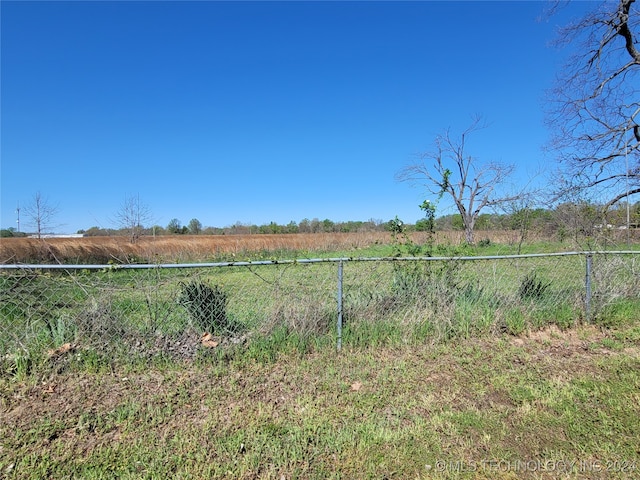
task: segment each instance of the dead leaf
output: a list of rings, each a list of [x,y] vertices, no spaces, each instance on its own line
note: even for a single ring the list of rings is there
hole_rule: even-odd
[[[53,384],[49,384],[47,388],[43,390],[43,393],[48,394],[50,394],[55,393],[56,387],[57,386]]]
[[[73,350],[73,347],[71,343],[65,343],[56,349],[52,349],[47,352],[49,357],[60,356],[69,352]]]
[[[213,348],[217,347],[220,343],[220,341],[214,337],[209,333],[204,333],[201,338],[201,343],[204,347],[209,348]]]
[[[351,390],[354,391],[359,391],[362,387],[362,383],[360,382],[354,382],[351,386]]]

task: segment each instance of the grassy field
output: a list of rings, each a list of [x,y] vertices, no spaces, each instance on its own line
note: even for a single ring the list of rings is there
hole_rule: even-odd
[[[339,354],[329,348],[309,352],[283,351],[270,361],[241,358],[226,362],[211,358],[185,364],[173,363],[115,369],[95,364],[94,369],[71,355],[56,358],[48,371],[19,381],[7,376],[0,377],[0,477],[12,479],[71,478],[195,478],[263,479],[390,478],[637,478],[640,467],[640,432],[636,426],[640,413],[640,330],[637,318],[617,318],[609,327],[583,326],[563,331],[553,327],[519,336],[501,335],[445,342],[350,349]]]
[[[0,403],[0,479],[68,478],[227,478],[231,479],[418,478],[637,478],[640,473],[640,310],[637,261],[609,255],[594,259],[594,312],[588,322],[583,312],[584,259],[579,256],[524,260],[433,263],[356,262],[345,264],[345,327],[341,352],[335,351],[335,264],[263,266],[246,269],[108,270],[95,272],[36,273],[2,276]],[[229,293],[225,326],[235,330],[205,338],[197,321],[177,301],[185,284],[194,279],[223,287]],[[392,251],[386,238],[354,244],[326,243],[308,256],[387,256]],[[456,253],[490,254],[510,252],[514,245],[490,242],[481,247]],[[278,253],[261,247],[242,256],[268,258]],[[524,249],[539,251],[557,250],[554,244],[527,244]],[[445,240],[435,251],[448,252],[459,248]],[[279,244],[276,251],[293,251]]]
[[[254,258],[261,254],[277,255],[284,253],[325,252],[343,250],[356,250],[380,244],[389,244],[389,234],[385,232],[367,232],[363,233],[341,234],[337,233],[258,235],[171,236],[143,237],[135,244],[131,243],[127,237],[52,238],[42,240],[26,238],[3,238],[0,242],[0,259],[5,263],[96,263],[100,264],[141,262],[145,263],[210,261]]]
[[[328,253],[365,256],[388,255],[390,236],[389,232],[278,234],[195,236],[182,235],[174,236],[143,237],[133,245],[127,237],[100,237],[36,239],[26,238],[0,238],[0,263],[49,263],[80,264],[184,262],[254,259],[261,256],[268,256],[276,258],[294,258],[298,256],[316,256]],[[592,240],[577,241],[569,239],[562,242],[537,235],[529,234],[527,241],[523,243],[517,231],[479,231],[477,235],[479,247],[465,249],[465,253],[508,254],[529,252],[582,250],[594,248],[626,246],[624,235],[617,231],[614,236],[599,239],[597,244]],[[463,231],[436,232],[435,243],[449,247],[460,246],[463,236]],[[412,240],[419,245],[425,243],[430,235],[424,232],[411,233]],[[633,230],[633,239],[637,247],[640,231]]]
[[[88,351],[113,360],[166,355],[193,358],[198,352],[200,335],[211,334],[217,343],[238,344],[271,355],[281,343],[293,344],[302,350],[336,343],[338,265],[334,262],[254,264],[244,266],[156,268],[43,269],[5,270],[0,277],[0,366],[21,376],[47,362],[47,352],[69,344],[84,352]],[[476,260],[394,261],[344,261],[342,286],[343,340],[347,345],[362,346],[385,344],[392,339],[407,343],[464,338],[503,332],[515,335],[553,325],[568,329],[586,320],[605,319],[613,312],[640,310],[638,255],[598,255],[592,260],[592,296],[587,313],[585,301],[585,258],[581,255]]]

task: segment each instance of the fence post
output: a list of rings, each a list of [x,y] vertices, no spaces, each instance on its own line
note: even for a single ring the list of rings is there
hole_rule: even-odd
[[[592,261],[593,257],[592,253],[586,253],[586,265],[585,286],[586,292],[585,299],[585,318],[588,323],[591,319],[591,306],[592,288],[591,281]]]
[[[337,330],[337,350],[340,351],[342,347],[343,306],[343,262],[341,259],[338,264],[338,276],[337,297],[338,307]]]

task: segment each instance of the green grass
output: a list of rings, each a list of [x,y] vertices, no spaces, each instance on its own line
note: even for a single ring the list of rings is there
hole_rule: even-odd
[[[337,268],[335,264],[257,266],[238,268],[129,271],[115,268],[102,272],[3,274],[0,283],[0,478],[530,478],[628,478],[640,468],[637,422],[640,412],[640,303],[636,259],[604,256],[594,258],[593,298],[588,322],[584,310],[584,257],[572,257],[439,263],[349,262],[344,265],[344,324],[341,353],[336,352],[336,300]],[[216,334],[211,347],[201,344],[202,328],[193,312],[179,302],[182,286],[194,280],[218,286],[227,294],[227,316],[235,331]],[[447,246],[435,248],[434,255],[504,253],[508,247],[491,244],[473,249]],[[374,244],[369,251],[332,252],[326,256],[390,256],[392,247]],[[543,462],[576,462],[570,471],[521,470]],[[597,461],[617,467],[606,472],[583,471]]]
[[[198,306],[189,309],[179,300],[184,286],[195,281],[214,286],[226,294],[228,329],[208,332],[248,346],[255,342],[277,346],[284,331],[293,338],[291,342],[304,352],[313,337],[326,345],[328,336],[335,333],[337,280],[335,263],[322,263],[224,268],[128,270],[114,268],[102,272],[52,273],[4,274],[0,277],[1,315],[0,362],[4,369],[23,372],[35,367],[45,359],[47,351],[69,343],[80,347],[121,354],[123,359],[176,353],[187,340],[190,356],[194,356],[199,337],[206,329],[198,319]],[[523,259],[434,262],[347,262],[344,269],[345,343],[387,345],[465,338],[497,331],[519,334],[554,324],[562,328],[569,328],[585,320],[584,289],[584,257],[572,256]],[[593,297],[590,308],[590,319],[605,325],[613,325],[634,315],[640,303],[638,281],[634,257],[598,256],[594,260]]]
[[[82,360],[70,355],[66,369],[20,379],[5,376],[0,379],[0,439],[0,473],[8,479],[71,478],[556,478],[602,478],[602,473],[588,474],[578,468],[564,473],[505,470],[505,465],[560,465],[560,461],[593,465],[595,461],[628,467],[626,472],[609,470],[605,478],[633,478],[631,467],[639,468],[637,419],[640,414],[640,343],[635,326],[629,324],[613,328],[580,327],[563,331],[550,329],[529,336],[489,335],[435,344],[351,347],[339,354],[323,345],[309,347],[305,352],[284,349],[263,357],[223,359],[209,356],[188,364],[148,364],[123,370],[93,370]]]

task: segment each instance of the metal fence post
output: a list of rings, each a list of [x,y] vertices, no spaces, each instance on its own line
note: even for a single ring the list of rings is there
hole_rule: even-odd
[[[338,278],[337,297],[338,307],[337,330],[337,350],[340,351],[342,347],[343,306],[343,262],[341,259],[338,263]]]
[[[591,319],[591,304],[592,290],[591,279],[592,263],[593,255],[590,253],[586,253],[586,264],[585,287],[586,291],[585,300],[585,318],[588,323]]]

